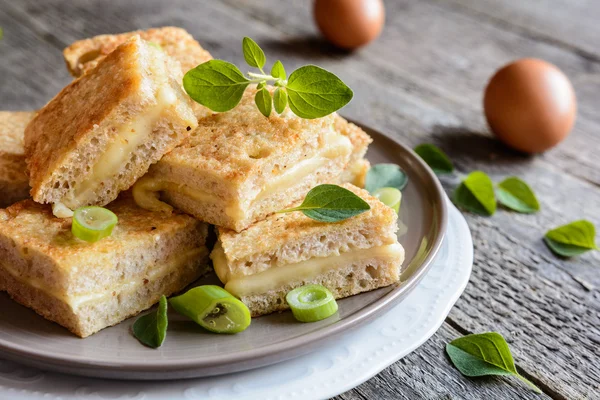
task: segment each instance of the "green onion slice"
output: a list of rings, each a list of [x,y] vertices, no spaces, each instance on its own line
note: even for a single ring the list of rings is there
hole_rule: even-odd
[[[182,295],[170,299],[170,303],[177,312],[191,319],[207,330],[217,333],[238,333],[243,331],[251,324],[251,317],[250,312],[246,305],[221,287],[214,285],[205,285],[197,287],[191,289]]]
[[[377,198],[382,202],[396,211],[396,213],[399,213],[400,206],[402,197],[402,193],[398,189],[391,187],[385,187],[376,190],[372,195]]]
[[[78,238],[90,242],[95,242],[105,237],[110,236],[118,220],[117,216],[109,210],[101,207],[93,206],[83,207],[75,210],[72,222],[72,234]]]
[[[289,292],[286,296],[286,300],[290,307],[294,316],[298,321],[305,322],[314,322],[322,320],[331,316],[337,312],[338,306],[331,292],[325,286],[313,284],[314,285],[306,285],[295,289]]]

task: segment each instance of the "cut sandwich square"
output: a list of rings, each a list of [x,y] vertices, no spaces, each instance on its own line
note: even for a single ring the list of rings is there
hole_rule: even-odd
[[[198,125],[191,107],[191,100],[181,89],[182,75],[179,65],[162,51],[144,41],[138,36],[133,36],[106,57],[91,71],[67,86],[39,112],[25,130],[25,152],[30,173],[31,195],[39,203],[61,203],[72,209],[87,205],[105,205],[117,198],[118,193],[131,187],[135,181],[147,172],[149,166],[175,147]]]
[[[393,284],[399,281],[402,264],[404,260],[404,249],[398,242],[396,233],[398,229],[396,212],[366,192],[350,184],[342,185],[364,199],[371,206],[370,210],[356,216],[337,223],[323,223],[310,219],[300,212],[272,215],[239,233],[218,227],[218,241],[211,255],[215,271],[227,290],[245,303],[254,317],[289,308],[285,299],[286,294],[295,288],[309,284],[319,284],[328,288],[337,299]]]
[[[28,198],[30,190],[24,151],[24,134],[25,128],[36,112],[20,112],[0,111],[0,208],[6,207],[17,201]]]
[[[5,291],[15,300],[46,318],[63,326],[80,337],[86,337],[106,327],[114,325],[152,306],[163,294],[167,296],[181,290],[208,271],[207,225],[184,214],[163,215],[150,212],[136,206],[128,192],[106,207],[116,214],[119,220],[111,235],[95,243],[88,243],[74,237],[71,231],[71,220],[54,218],[50,206],[24,200],[0,211],[0,291]]]
[[[133,193],[140,206],[154,210],[170,210],[168,204],[209,223],[239,231],[298,200],[311,188],[322,183],[338,182],[348,163],[352,149],[350,139],[335,130],[333,115],[318,119],[302,119],[287,110],[279,116],[273,113],[268,118],[263,116],[254,103],[255,88],[247,89],[239,105],[230,111],[217,114],[199,121],[199,126],[187,140],[153,166],[148,174],[134,185]],[[162,192],[163,203],[158,200],[156,192]]]

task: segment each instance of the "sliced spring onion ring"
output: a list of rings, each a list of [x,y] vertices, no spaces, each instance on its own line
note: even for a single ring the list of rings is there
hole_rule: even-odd
[[[79,208],[74,212],[71,229],[74,236],[80,239],[90,242],[95,242],[105,237],[110,236],[118,220],[117,216],[111,211],[102,207],[92,206]]]
[[[209,331],[217,333],[238,333],[243,331],[251,324],[251,317],[250,312],[246,305],[221,287],[214,285],[206,285],[193,288],[184,294],[170,299],[170,303],[177,312],[191,319]]]
[[[402,197],[402,193],[398,189],[391,187],[386,187],[375,190],[372,195],[377,198],[382,202],[396,211],[396,213],[399,213],[400,206]]]
[[[329,317],[336,313],[338,309],[337,303],[331,292],[324,286],[314,284],[312,285],[306,285],[295,289],[289,292],[286,296],[286,300],[291,309],[294,316],[298,321],[305,322],[315,322]]]

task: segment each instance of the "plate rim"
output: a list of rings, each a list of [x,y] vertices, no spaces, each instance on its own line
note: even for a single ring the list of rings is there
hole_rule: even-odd
[[[53,353],[47,350],[30,350],[23,345],[7,342],[0,337],[0,349],[4,352],[3,356],[24,363],[34,361],[63,372],[74,372],[80,375],[105,377],[109,374],[93,372],[100,369],[110,372],[130,372],[139,374],[150,373],[166,373],[165,368],[169,368],[169,374],[162,379],[182,379],[181,372],[212,368],[214,373],[189,374],[188,378],[211,376],[257,368],[303,355],[321,346],[336,336],[354,329],[380,315],[404,299],[418,284],[430,268],[441,247],[448,225],[448,209],[445,192],[438,178],[428,165],[411,149],[394,138],[378,130],[352,119],[347,119],[372,135],[381,136],[399,146],[425,174],[434,193],[433,203],[439,208],[439,213],[434,214],[433,221],[438,227],[431,249],[423,261],[402,285],[396,287],[377,300],[336,323],[306,334],[283,340],[272,345],[214,357],[183,360],[156,360],[152,363],[142,360],[98,361],[78,355],[64,355]],[[142,375],[134,379],[145,379]],[[160,379],[154,376],[146,379]],[[233,365],[236,367],[222,370]],[[120,379],[132,379],[124,376]],[[119,379],[120,374],[113,377]],[[278,361],[271,361],[276,357]]]

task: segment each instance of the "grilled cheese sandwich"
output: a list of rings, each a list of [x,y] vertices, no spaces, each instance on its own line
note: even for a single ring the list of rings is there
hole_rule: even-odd
[[[119,221],[111,236],[94,243],[83,242],[72,235],[70,219],[58,219],[53,217],[50,207],[25,200],[0,211],[0,291],[6,291],[12,298],[43,316],[64,326],[78,336],[85,337],[99,330],[117,323],[149,307],[156,302],[162,294],[168,295],[181,290],[208,270],[207,225],[184,214],[167,215],[154,213],[138,208],[128,192],[107,207],[118,216]]]
[[[367,201],[371,207],[370,211],[334,224],[325,224],[310,219],[299,212],[272,215],[241,232],[218,228],[218,241],[211,254],[215,272],[228,291],[241,299],[249,308],[253,316],[257,316],[287,309],[285,295],[294,288],[313,283],[325,285],[338,299],[398,282],[404,257],[404,250],[397,240],[397,216],[395,212],[365,191],[348,184],[342,185]]]
[[[147,172],[149,166],[181,142],[198,123],[191,107],[191,101],[181,88],[182,75],[179,66],[162,52],[136,36],[132,37],[98,63],[97,67],[66,87],[37,114],[27,127],[25,133],[25,150],[30,173],[31,194],[34,200],[41,203],[60,203],[71,209],[86,205],[104,205],[115,199],[118,193],[131,187],[136,180]]]
[[[352,149],[350,139],[335,130],[333,116],[312,120],[301,119],[288,110],[282,114],[265,118],[254,105],[254,90],[249,88],[244,95],[240,104],[233,110],[206,118],[199,122],[199,126],[188,139],[151,168],[150,173],[135,184],[133,192],[139,206],[154,210],[169,211],[174,206],[207,222],[239,231],[272,213],[284,208],[301,197],[302,193],[319,184],[338,180],[348,163]],[[162,201],[158,199],[158,192],[162,193]]]

